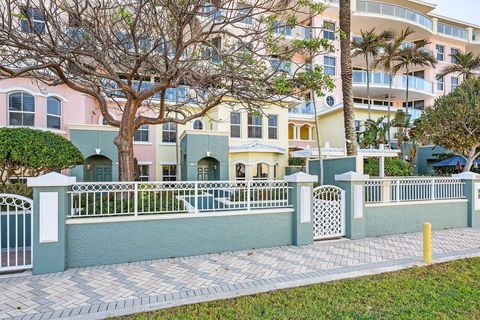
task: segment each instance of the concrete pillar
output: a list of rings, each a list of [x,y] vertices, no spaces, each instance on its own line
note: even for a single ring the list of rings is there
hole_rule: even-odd
[[[54,172],[38,177],[27,179],[27,185],[33,188],[33,238],[32,242],[33,252],[33,274],[38,274],[58,272],[63,272],[66,267],[66,221],[69,209],[68,187],[76,182],[76,178],[67,176]]]
[[[473,40],[473,29],[472,27],[468,27],[466,28],[467,32],[468,41],[470,44]]]
[[[435,34],[439,33],[438,32],[438,18],[432,18],[432,32]]]
[[[465,173],[455,174],[451,177],[461,179],[465,184],[465,196],[468,201],[468,227],[476,228],[480,228],[480,175],[472,172],[463,172]]]
[[[314,183],[317,182],[317,176],[310,175],[303,172],[298,172],[294,174],[283,177],[289,184],[291,188],[290,195],[290,201],[295,211],[294,214],[293,243],[298,246],[312,244],[313,242],[313,189]]]
[[[335,175],[336,184],[345,191],[345,213],[346,237],[352,239],[358,239],[365,238],[366,234],[365,227],[365,222],[364,187],[365,183],[369,178],[370,176],[351,171],[340,175]]]

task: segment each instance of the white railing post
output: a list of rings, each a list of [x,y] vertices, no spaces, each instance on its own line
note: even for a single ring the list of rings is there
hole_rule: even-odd
[[[198,207],[198,181],[195,181],[194,184],[194,212],[197,213],[199,212]]]
[[[434,200],[435,200],[435,179],[432,179],[431,186],[431,199]]]
[[[137,216],[138,214],[138,196],[139,198],[138,191],[138,182],[134,182],[134,215]]]
[[[400,202],[400,181],[398,178],[396,181],[396,202]]]
[[[251,202],[250,198],[251,194],[251,182],[249,181],[247,181],[247,211],[250,211],[251,209]]]

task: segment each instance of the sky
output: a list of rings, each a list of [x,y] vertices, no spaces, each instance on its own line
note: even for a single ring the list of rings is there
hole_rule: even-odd
[[[427,0],[425,1],[437,4],[437,7],[434,12],[441,15],[472,23],[480,26],[480,0]]]

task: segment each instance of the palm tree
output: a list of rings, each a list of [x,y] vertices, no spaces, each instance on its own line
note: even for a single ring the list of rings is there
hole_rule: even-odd
[[[396,60],[398,59],[402,49],[402,45],[410,35],[415,32],[410,28],[408,27],[399,34],[394,34],[392,39],[386,42],[383,47],[384,51],[382,55],[374,62],[373,68],[382,68],[389,76],[388,106],[388,123],[392,122],[391,121],[391,107],[392,91],[393,79],[396,75],[395,64]],[[387,134],[390,139],[390,127]]]
[[[391,125],[389,122],[384,122],[387,116],[382,116],[375,120],[371,119],[367,119],[364,124],[366,130],[360,133],[361,137],[360,145],[367,148],[370,147],[379,148],[381,144],[386,144],[387,140],[387,133]]]
[[[473,76],[475,70],[480,69],[480,55],[475,56],[473,52],[463,53],[459,52],[451,57],[454,57],[456,62],[448,66],[444,67],[440,75],[443,76],[454,73],[458,73],[459,75],[464,77],[463,81]]]
[[[389,30],[383,32],[378,35],[375,31],[375,28],[369,31],[365,31],[361,30],[360,39],[352,41],[352,51],[353,49],[352,57],[363,55],[365,59],[366,64],[367,88],[368,110],[368,119],[371,119],[371,112],[370,89],[370,58],[376,59],[380,53],[386,42],[391,40],[393,37],[393,32]]]
[[[394,73],[398,73],[401,69],[405,69],[407,77],[406,78],[406,112],[408,115],[409,101],[409,86],[410,78],[409,74],[413,67],[423,67],[430,66],[434,67],[437,61],[431,52],[427,51],[424,47],[430,43],[426,40],[420,40],[416,42],[411,46],[408,46],[402,49],[398,56],[395,60],[398,63],[394,66],[393,71]]]
[[[340,30],[342,30],[342,34],[340,38],[341,58],[341,76],[342,88],[343,104],[344,122],[346,146],[347,155],[352,156],[357,154],[357,144],[355,128],[355,119],[353,103],[352,84],[352,73],[351,50],[350,36],[351,36],[351,0],[340,0],[339,4]]]

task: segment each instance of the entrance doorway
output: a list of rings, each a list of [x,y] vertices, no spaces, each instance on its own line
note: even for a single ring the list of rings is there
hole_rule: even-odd
[[[214,158],[210,157],[205,157],[198,161],[197,166],[197,180],[200,181],[219,180],[219,161]]]
[[[108,158],[104,156],[100,155],[89,156],[86,160],[85,158],[84,171],[84,181],[89,182],[112,182],[112,161]]]

